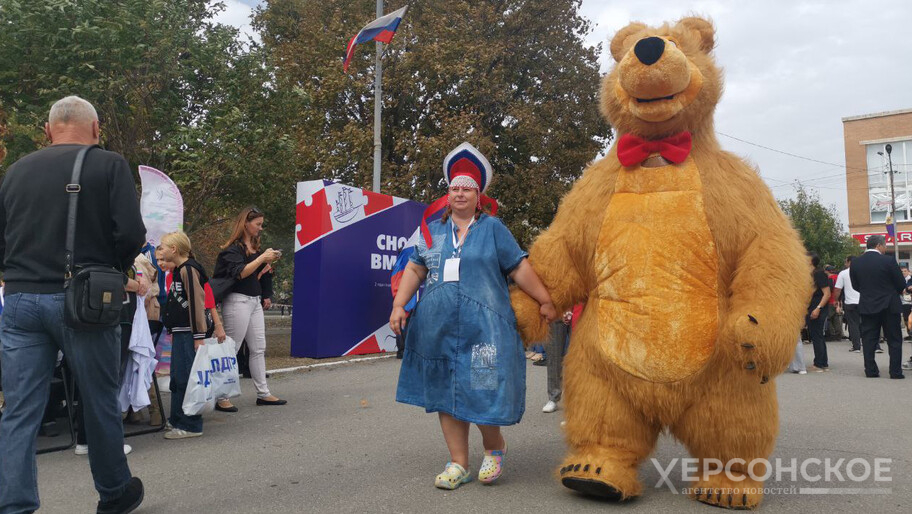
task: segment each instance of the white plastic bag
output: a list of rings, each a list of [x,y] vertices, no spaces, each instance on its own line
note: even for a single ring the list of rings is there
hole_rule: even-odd
[[[206,340],[210,365],[210,380],[212,384],[213,394],[216,399],[239,397],[241,393],[239,375],[236,356],[236,342],[228,336],[223,343],[218,343],[217,339],[211,338]]]
[[[209,355],[210,344],[203,344],[197,349],[189,377],[182,408],[185,415],[195,415],[210,412],[214,410],[216,400],[213,391],[211,376],[211,367]]]

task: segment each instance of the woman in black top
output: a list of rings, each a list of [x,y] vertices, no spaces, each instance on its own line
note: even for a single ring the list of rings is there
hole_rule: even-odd
[[[230,239],[223,245],[215,266],[214,277],[227,277],[237,280],[222,301],[222,315],[226,333],[239,344],[246,340],[249,352],[249,369],[257,391],[257,405],[283,405],[287,402],[270,394],[266,380],[265,352],[266,348],[264,310],[271,308],[272,286],[272,264],[280,258],[282,252],[270,249],[260,250],[260,234],[263,230],[264,214],[255,208],[249,207],[240,212]],[[237,411],[227,401],[219,401],[218,410]]]

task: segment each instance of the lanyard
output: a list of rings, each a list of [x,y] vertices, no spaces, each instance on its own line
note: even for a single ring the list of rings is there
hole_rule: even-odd
[[[452,232],[454,251],[452,256],[457,257],[461,254],[461,250],[470,229],[475,220],[474,217],[468,225],[465,230],[461,237],[457,241],[456,230],[458,228],[454,220],[453,223],[453,234]]]

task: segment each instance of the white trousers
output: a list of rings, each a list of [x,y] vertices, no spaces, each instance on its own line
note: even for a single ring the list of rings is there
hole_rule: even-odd
[[[265,352],[266,346],[264,315],[260,297],[253,297],[237,293],[230,293],[222,303],[223,324],[227,335],[236,341],[238,347],[245,339],[249,353],[249,369],[259,398],[270,396],[266,378]]]

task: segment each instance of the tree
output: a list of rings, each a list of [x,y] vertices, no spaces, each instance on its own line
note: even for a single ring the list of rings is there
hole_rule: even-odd
[[[528,244],[538,231],[550,224],[560,199],[610,139],[610,128],[598,111],[600,47],[588,47],[583,41],[591,26],[578,14],[580,0],[432,0],[412,3],[384,59],[383,80],[382,191],[428,203],[446,192],[440,169],[445,155],[464,140],[472,143],[488,156],[497,174],[490,193],[502,206],[501,216],[521,243]],[[313,0],[271,0],[256,13],[255,24],[277,72],[277,88],[299,92],[299,98],[308,102],[298,110],[294,133],[302,179],[331,178],[369,189],[372,181],[373,44],[358,49],[348,75],[342,72],[342,53],[349,38],[375,16],[373,2],[336,3]],[[402,0],[387,4],[386,12],[402,7]]]
[[[142,163],[165,171],[183,191],[186,227],[200,259],[211,265],[217,246],[227,235],[228,223],[243,205],[256,204],[290,236],[294,216],[295,146],[279,121],[290,116],[283,103],[290,94],[272,87],[274,73],[266,66],[265,50],[255,43],[242,43],[235,28],[214,23],[212,18],[225,6],[206,0],[27,0],[0,0],[0,107],[7,117],[0,134],[8,154],[0,167],[0,173],[18,158],[47,144],[41,129],[53,101],[74,93],[95,104],[102,126],[102,146],[124,155],[134,168]]]
[[[822,264],[831,264],[840,267],[847,255],[856,255],[860,252],[858,242],[847,234],[844,230],[835,206],[825,207],[821,202],[817,193],[809,191],[799,183],[796,187],[796,199],[782,200],[778,202],[783,211],[791,220],[793,225],[801,236],[807,250],[817,254],[820,258]]]

